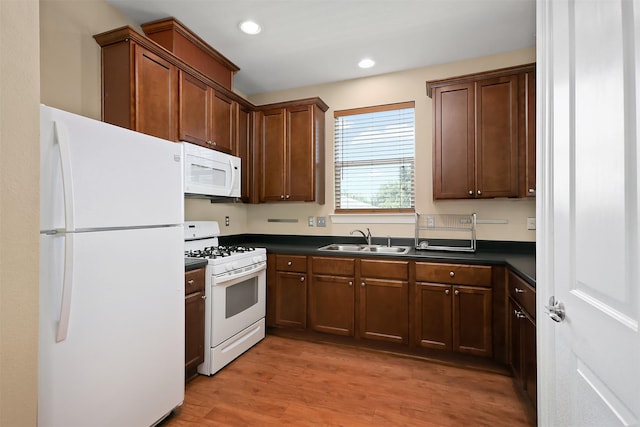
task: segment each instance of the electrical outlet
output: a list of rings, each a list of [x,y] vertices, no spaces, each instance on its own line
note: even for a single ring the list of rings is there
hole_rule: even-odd
[[[230,224],[230,218],[229,216],[225,216],[225,226],[229,226]]]
[[[536,218],[534,217],[528,217],[527,220],[527,230],[536,230]]]
[[[317,222],[317,226],[320,227],[326,227],[326,217],[320,216],[319,216],[316,218]]]
[[[427,216],[427,227],[432,228],[436,227],[435,226],[435,220],[433,216]]]
[[[314,216],[308,216],[308,225],[309,227],[313,227],[314,225]]]

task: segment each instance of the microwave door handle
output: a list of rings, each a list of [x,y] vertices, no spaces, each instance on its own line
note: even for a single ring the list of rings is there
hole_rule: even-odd
[[[226,195],[230,196],[232,195],[235,182],[236,178],[236,174],[235,169],[233,165],[233,158],[228,158],[231,175],[231,182],[228,190],[228,194]]]

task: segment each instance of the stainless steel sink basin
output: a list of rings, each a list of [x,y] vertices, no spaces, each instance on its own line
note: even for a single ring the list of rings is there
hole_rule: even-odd
[[[334,243],[319,248],[319,250],[326,251],[357,253],[386,254],[404,254],[409,251],[410,247],[404,246],[394,246],[372,245],[363,245],[341,244]]]

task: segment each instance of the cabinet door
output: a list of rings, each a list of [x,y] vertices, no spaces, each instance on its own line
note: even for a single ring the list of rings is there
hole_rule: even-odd
[[[135,49],[136,65],[135,69],[136,93],[135,100],[136,104],[135,113],[136,118],[134,130],[168,140],[173,141],[177,140],[177,92],[178,72],[176,67],[158,56],[137,45]]]
[[[233,118],[235,106],[233,101],[228,97],[220,92],[212,90],[211,103],[211,138],[214,149],[226,152],[231,153],[233,149]]]
[[[457,199],[475,197],[475,173],[474,158],[475,154],[474,117],[474,83],[466,83],[436,88],[434,92],[434,133],[433,166],[434,199]]]
[[[467,286],[453,286],[453,351],[488,357],[492,356],[492,312],[491,308],[492,300],[492,289]]]
[[[314,275],[310,284],[309,293],[309,310],[310,326],[314,331],[346,336],[354,336],[355,305],[354,277],[327,276],[325,275]]]
[[[286,157],[286,174],[285,199],[295,201],[313,201],[315,192],[315,163],[313,133],[313,106],[288,107],[286,111],[287,134],[286,149],[285,153]]]
[[[210,124],[210,89],[206,84],[185,72],[181,70],[180,74],[179,97],[179,138],[180,140],[208,147],[207,143],[211,138],[209,130]]]
[[[415,313],[416,319],[415,324],[416,342],[418,346],[428,348],[448,350],[452,350],[452,291],[451,286],[447,285],[417,282],[416,286]]]
[[[205,323],[205,301],[203,292],[195,292],[185,296],[185,371],[195,373],[195,369],[200,364],[204,362],[204,345]]]
[[[509,363],[512,369],[514,376],[521,387],[524,387],[522,371],[522,322],[521,317],[522,315],[520,307],[509,298],[508,310],[509,320],[508,326],[509,340]]]
[[[537,402],[537,357],[536,353],[537,349],[536,344],[536,325],[528,318],[522,319],[522,346],[523,376],[524,386],[527,394],[532,403],[534,408],[536,408]]]
[[[359,287],[359,334],[362,338],[408,344],[408,326],[409,322],[408,313],[408,282],[401,280],[377,279],[362,277]]]
[[[285,154],[285,117],[283,109],[275,109],[261,112],[261,161],[261,170],[260,201],[275,201],[284,200],[285,188],[285,172],[284,168]]]
[[[276,274],[275,306],[275,321],[276,325],[297,328],[306,328],[306,318],[307,314],[306,309],[307,296],[306,285],[306,274],[278,271]]]
[[[254,194],[253,188],[254,166],[254,151],[252,142],[253,134],[253,113],[250,108],[236,103],[235,140],[235,147],[234,154],[241,158],[241,172],[242,180],[241,197],[244,203],[257,201],[257,197],[252,197]]]
[[[476,197],[518,197],[518,82],[517,75],[480,80],[476,84]]]
[[[536,80],[535,71],[525,73],[527,90],[526,95],[525,123],[526,121],[526,167],[525,171],[526,181],[525,194],[529,197],[535,197],[536,193],[536,104]]]

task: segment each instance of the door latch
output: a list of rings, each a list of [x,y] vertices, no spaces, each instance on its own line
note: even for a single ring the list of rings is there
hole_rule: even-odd
[[[551,319],[558,323],[562,322],[566,317],[564,305],[561,301],[556,301],[554,296],[550,296],[549,303],[545,308],[545,313],[547,313]]]

